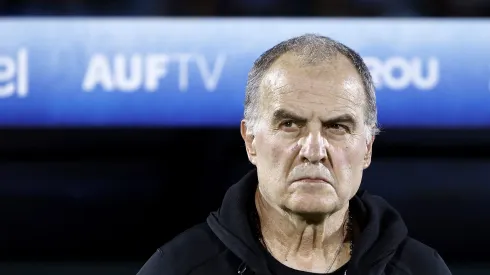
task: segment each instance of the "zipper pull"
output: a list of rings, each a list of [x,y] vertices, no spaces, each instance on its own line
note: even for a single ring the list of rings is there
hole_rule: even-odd
[[[238,273],[239,275],[243,275],[247,269],[247,267],[245,263],[246,262],[242,262],[238,268],[237,274]]]

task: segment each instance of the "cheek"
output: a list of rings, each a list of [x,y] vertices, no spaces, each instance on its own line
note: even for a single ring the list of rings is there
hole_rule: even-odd
[[[333,172],[336,179],[339,193],[342,197],[350,199],[357,191],[360,185],[362,178],[363,162],[364,156],[362,147],[356,146],[344,146],[333,149],[330,155],[333,167]]]
[[[353,169],[362,168],[364,164],[364,159],[366,152],[366,146],[362,144],[353,147],[349,147],[345,148],[346,156],[346,158],[350,164]]]
[[[288,153],[283,145],[271,136],[262,136],[257,142],[257,165],[256,165],[258,173],[261,193],[269,202],[280,203],[283,199],[286,187],[284,183],[287,176],[287,166],[286,161]]]
[[[277,166],[281,161],[283,153],[283,148],[272,142],[271,141],[268,145],[267,143],[267,150],[269,151],[270,157],[271,162],[273,166]]]
[[[275,167],[284,166],[291,157],[293,153],[294,149],[291,145],[284,141],[279,137],[271,135],[261,137],[260,142],[260,146],[259,150],[260,150],[261,159],[266,160],[264,161],[268,162],[263,165]]]
[[[280,175],[278,168],[282,166],[284,155],[283,149],[274,139],[269,136],[262,136],[256,140],[257,163],[256,167],[264,172],[264,177],[268,177],[267,181],[277,181]]]
[[[289,175],[295,160],[295,153],[297,150],[297,144],[287,140],[281,139],[281,137],[265,135],[258,140],[257,145],[261,144],[257,149],[257,163],[256,167],[261,171],[264,181],[268,183],[266,187],[270,192],[277,195],[282,193],[286,187],[286,181]]]
[[[358,143],[335,147],[331,149],[330,157],[331,157],[333,166],[335,171],[337,171],[337,177],[342,177],[345,181],[345,177],[351,177],[359,170],[361,172],[364,164],[365,147],[362,146],[361,142]]]

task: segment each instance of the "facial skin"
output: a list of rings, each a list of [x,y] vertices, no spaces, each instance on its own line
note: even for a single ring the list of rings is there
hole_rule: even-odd
[[[272,66],[264,78],[261,85],[260,114],[253,134],[247,134],[247,121],[242,121],[241,130],[246,146],[249,159],[257,168],[259,182],[256,202],[261,220],[275,221],[265,223],[262,229],[265,241],[275,257],[300,270],[325,272],[325,262],[331,263],[333,259],[333,239],[337,240],[335,247],[343,241],[339,235],[348,207],[348,203],[358,190],[361,182],[363,170],[369,166],[371,161],[371,151],[374,138],[370,135],[371,127],[365,124],[365,95],[361,79],[357,71],[347,58],[341,55],[334,56],[330,59],[315,65],[304,64],[300,58],[291,52],[279,58]]]

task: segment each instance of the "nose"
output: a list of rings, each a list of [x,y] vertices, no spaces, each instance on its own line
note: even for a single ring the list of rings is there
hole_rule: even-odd
[[[326,145],[327,147],[327,142],[320,132],[315,133],[310,133],[301,140],[301,146],[300,155],[302,162],[307,161],[312,164],[321,163],[325,163],[327,156],[327,152]]]

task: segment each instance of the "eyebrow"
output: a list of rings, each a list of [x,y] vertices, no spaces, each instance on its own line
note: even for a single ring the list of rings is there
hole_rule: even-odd
[[[323,121],[323,123],[328,124],[344,123],[348,123],[354,125],[354,126],[356,125],[356,121],[354,117],[350,114],[346,113],[329,119],[325,121]]]
[[[297,122],[303,123],[307,123],[307,119],[290,111],[283,109],[277,109],[273,114],[273,119],[274,123],[285,120],[293,120]],[[331,124],[342,123],[349,123],[355,126],[356,125],[356,121],[352,115],[347,113],[346,113],[330,118],[326,120],[322,120],[322,124],[331,125]]]
[[[273,112],[273,120],[275,123],[280,121],[287,120],[294,120],[294,121],[306,123],[307,121],[307,119],[284,109],[279,109]]]

